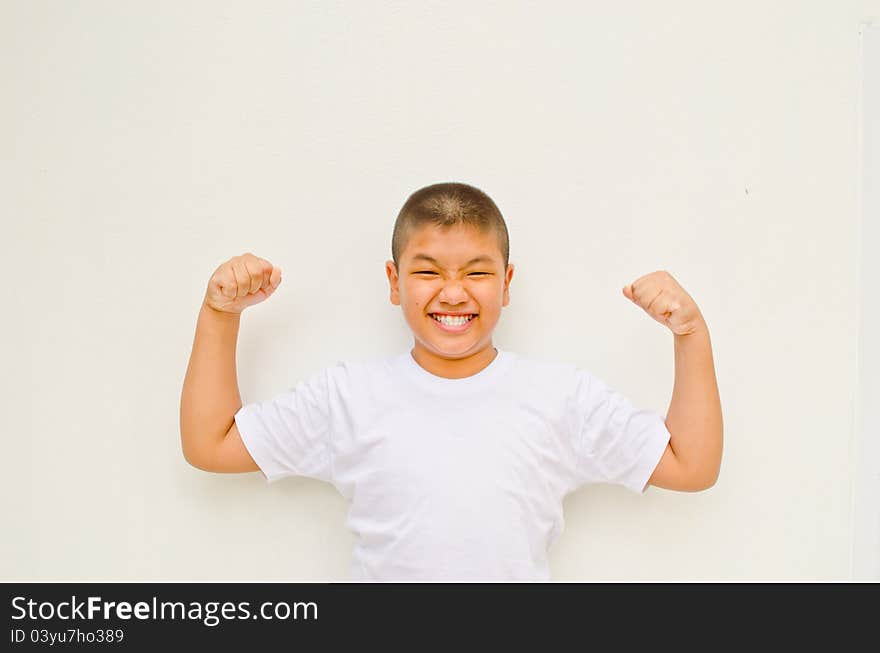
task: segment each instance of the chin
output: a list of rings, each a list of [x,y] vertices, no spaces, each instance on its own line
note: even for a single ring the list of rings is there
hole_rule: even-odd
[[[423,339],[421,342],[422,347],[434,355],[449,359],[455,359],[466,358],[473,355],[478,351],[482,349],[482,345],[478,342],[473,341],[458,343],[445,343],[433,341],[429,339]]]
[[[472,347],[466,347],[462,346],[454,347],[444,347],[440,345],[431,344],[430,348],[425,346],[423,342],[423,346],[430,352],[438,356],[452,359],[465,357],[470,355]]]

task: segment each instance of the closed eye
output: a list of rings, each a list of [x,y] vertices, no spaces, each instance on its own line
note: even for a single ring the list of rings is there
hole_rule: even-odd
[[[468,276],[477,275],[486,276],[491,275],[491,273],[481,272],[473,272],[468,274]],[[414,272],[414,274],[427,274],[429,275],[438,273],[431,271],[416,271],[418,272]]]

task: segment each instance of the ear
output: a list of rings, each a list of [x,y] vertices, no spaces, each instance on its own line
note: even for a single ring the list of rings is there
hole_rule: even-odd
[[[390,286],[390,300],[393,305],[400,305],[399,290],[399,278],[393,260],[388,260],[385,265],[386,271]]]
[[[507,306],[509,303],[509,286],[513,276],[514,270],[514,264],[508,264],[507,273],[506,271],[504,286],[502,306]]]

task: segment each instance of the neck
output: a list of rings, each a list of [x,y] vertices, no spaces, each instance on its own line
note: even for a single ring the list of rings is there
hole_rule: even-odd
[[[424,369],[430,373],[443,378],[456,379],[472,376],[486,368],[497,357],[497,351],[491,343],[484,349],[472,355],[466,357],[453,359],[442,357],[426,350],[417,344],[410,352],[415,361]]]

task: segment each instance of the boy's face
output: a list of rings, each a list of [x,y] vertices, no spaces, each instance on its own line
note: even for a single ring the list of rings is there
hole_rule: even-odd
[[[469,363],[488,362],[494,357],[492,334],[501,314],[501,308],[509,304],[509,286],[513,273],[513,264],[505,267],[495,232],[482,233],[476,228],[465,225],[446,227],[428,225],[412,233],[399,257],[400,269],[396,270],[393,261],[386,261],[386,272],[390,283],[392,304],[401,306],[406,320],[415,337],[414,358],[424,367],[442,376],[465,368]],[[475,316],[460,325],[461,318],[454,318],[452,324],[437,323],[436,314]]]

